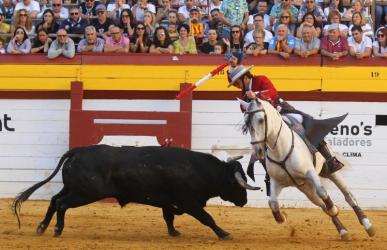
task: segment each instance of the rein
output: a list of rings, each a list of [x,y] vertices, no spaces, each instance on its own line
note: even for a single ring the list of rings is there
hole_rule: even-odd
[[[286,162],[289,158],[293,152],[294,148],[294,133],[292,129],[290,129],[292,137],[292,141],[291,146],[287,154],[283,160],[281,161],[277,161],[271,158],[267,155],[266,155],[268,160],[280,166],[288,175],[292,181],[296,186],[301,186],[305,183],[299,184],[296,181],[287,169],[286,166]],[[265,131],[265,135],[264,140],[251,141],[250,144],[253,145],[261,143],[263,143],[267,144],[267,132],[268,134],[267,125],[267,115],[265,109],[261,108],[263,109],[258,109],[251,111],[245,113],[252,114],[254,114],[259,112],[263,112],[264,113]],[[276,146],[283,126],[283,121],[281,117],[281,124],[274,143],[273,148],[273,150]]]

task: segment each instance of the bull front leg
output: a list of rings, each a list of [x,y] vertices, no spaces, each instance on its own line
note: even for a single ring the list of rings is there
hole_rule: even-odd
[[[225,231],[218,226],[216,224],[214,220],[211,216],[211,215],[206,212],[203,208],[204,207],[194,206],[190,206],[190,207],[186,212],[198,220],[203,224],[211,228],[218,237],[220,239],[225,240],[232,239],[232,238],[231,234]]]
[[[168,232],[170,236],[176,237],[180,235],[180,232],[176,230],[173,223],[174,221],[174,214],[167,208],[162,208],[163,213],[163,217],[167,225]]]

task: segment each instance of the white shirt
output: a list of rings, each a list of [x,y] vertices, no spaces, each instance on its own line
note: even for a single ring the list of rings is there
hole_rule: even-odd
[[[366,48],[371,48],[372,50],[372,40],[368,37],[366,36],[365,35],[360,43],[357,43],[353,37],[349,37],[348,40],[348,45],[354,49],[355,53],[359,53],[365,52]]]
[[[14,10],[16,14],[17,9],[18,10],[21,9],[25,9],[30,13],[34,11],[40,12],[40,8],[39,3],[33,0],[31,0],[30,4],[27,6],[23,4],[25,3],[21,2],[17,3]]]
[[[249,44],[254,42],[253,35],[253,34],[255,30],[252,30],[246,34],[244,40],[246,44]],[[264,29],[265,35],[264,42],[269,42],[273,37],[272,33],[271,32]]]
[[[270,16],[266,14],[264,16],[264,26],[265,28],[270,27]],[[248,20],[247,25],[254,24],[254,22],[253,18],[255,14],[253,15],[249,15],[249,19]]]
[[[111,3],[113,4],[108,4],[107,8],[107,12],[112,12],[114,11],[116,7],[115,3]],[[119,8],[119,15],[120,15],[122,10],[125,9],[130,9],[130,6],[127,4],[123,4],[123,6],[120,10]]]
[[[211,0],[210,5],[209,11],[213,10],[214,9],[219,9],[220,10],[222,4],[222,0],[219,5],[214,5],[214,4]]]
[[[185,19],[189,18],[189,11],[187,9],[186,5],[183,6],[178,9],[178,13],[183,15],[185,18]]]
[[[379,44],[378,41],[374,41],[373,43],[373,47],[378,48],[379,48]],[[381,49],[381,53],[387,53],[387,47],[382,47]]]

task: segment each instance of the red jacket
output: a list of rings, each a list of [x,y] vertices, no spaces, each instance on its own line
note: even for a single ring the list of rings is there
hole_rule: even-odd
[[[263,99],[269,101],[275,106],[274,103],[278,97],[278,94],[276,89],[273,84],[267,77],[263,75],[258,75],[260,76],[253,76],[251,86],[251,90],[254,92],[263,92],[256,95],[261,99]],[[250,101],[245,94],[242,90],[242,99],[246,101]],[[245,89],[247,90],[243,90],[246,91],[249,89]]]

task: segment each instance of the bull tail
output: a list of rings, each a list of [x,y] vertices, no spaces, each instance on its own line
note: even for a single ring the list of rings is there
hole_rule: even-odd
[[[67,152],[66,152],[61,158],[56,168],[52,174],[44,180],[38,183],[37,183],[26,190],[17,195],[17,196],[13,202],[11,209],[12,209],[17,218],[19,229],[21,226],[21,224],[19,216],[21,207],[21,204],[29,198],[32,194],[34,192],[42,186],[51,180],[58,172],[65,161],[71,156],[72,156],[75,150],[71,150]]]

